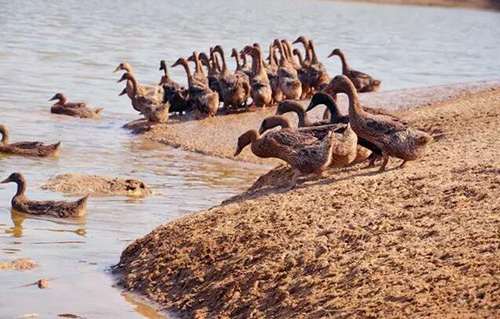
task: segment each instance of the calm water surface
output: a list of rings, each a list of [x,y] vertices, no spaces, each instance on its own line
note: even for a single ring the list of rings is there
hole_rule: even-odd
[[[132,135],[121,128],[122,124],[137,118],[127,99],[116,96],[122,89],[112,71],[121,61],[131,62],[141,83],[155,83],[159,80],[158,63],[162,59],[172,62],[180,56],[187,56],[194,50],[203,51],[215,44],[239,48],[253,41],[268,44],[276,37],[294,37],[303,34],[315,39],[318,54],[333,75],[341,69],[338,59],[323,60],[334,47],[341,47],[346,51],[350,64],[383,80],[383,89],[391,89],[498,78],[500,66],[500,14],[466,10],[284,0],[268,1],[152,1],[94,1],[20,1],[0,0],[0,122],[10,125],[13,141],[34,139],[49,142],[61,140],[63,147],[59,159],[33,159],[0,155],[0,179],[15,171],[25,172],[29,183],[28,196],[39,199],[57,199],[64,195],[41,191],[40,183],[57,174],[70,172],[141,178],[163,194],[136,200],[119,197],[91,198],[85,218],[64,221],[47,218],[31,218],[10,212],[10,200],[15,191],[14,184],[0,186],[0,262],[22,257],[34,259],[41,267],[29,272],[0,271],[0,318],[14,318],[28,314],[39,314],[41,318],[52,318],[61,313],[73,313],[89,318],[157,318],[158,314],[132,300],[113,287],[113,281],[105,269],[117,262],[121,251],[134,239],[144,235],[158,225],[217,204],[248,186],[265,169],[192,154],[154,144]],[[50,115],[48,99],[58,91],[65,91],[71,100],[83,100],[105,108],[103,119],[96,122]],[[50,289],[40,290],[34,286],[17,288],[41,278],[52,279]],[[183,70],[175,69],[171,71],[177,80],[185,82]]]

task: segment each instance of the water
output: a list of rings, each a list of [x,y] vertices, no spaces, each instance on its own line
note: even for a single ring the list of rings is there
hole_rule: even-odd
[[[259,42],[265,47],[276,37],[294,38],[302,34],[315,39],[318,55],[333,75],[341,69],[338,59],[324,59],[335,46],[343,48],[351,65],[383,80],[383,90],[497,78],[500,67],[500,14],[470,10],[284,0],[268,1],[178,1],[79,1],[0,1],[0,122],[10,125],[13,141],[21,140],[62,141],[63,147],[59,159],[33,159],[0,155],[0,179],[15,171],[25,172],[29,183],[28,197],[40,199],[56,199],[64,196],[39,190],[39,183],[57,174],[71,172],[140,178],[163,195],[133,200],[120,197],[91,198],[87,216],[78,220],[64,221],[47,218],[30,218],[10,212],[10,200],[15,191],[14,184],[0,186],[0,262],[23,256],[35,260],[41,267],[31,272],[0,271],[0,319],[35,313],[49,319],[61,313],[74,313],[91,318],[156,318],[157,314],[146,306],[137,303],[116,289],[106,269],[118,261],[120,253],[133,239],[143,236],[158,225],[217,204],[248,186],[265,168],[200,156],[161,146],[132,135],[121,128],[122,124],[137,118],[127,98],[117,96],[123,86],[115,83],[119,76],[111,72],[120,62],[127,61],[133,65],[139,80],[144,83],[156,83],[159,79],[159,60],[165,59],[171,63],[181,56],[187,56],[194,50],[203,51],[216,44],[240,48],[248,43]],[[65,91],[71,100],[83,100],[105,108],[103,120],[93,121],[56,116],[49,113],[49,99],[58,91]],[[41,278],[52,279],[50,289],[40,290],[34,286],[16,288]],[[185,83],[183,70],[175,68],[172,72],[175,79]]]

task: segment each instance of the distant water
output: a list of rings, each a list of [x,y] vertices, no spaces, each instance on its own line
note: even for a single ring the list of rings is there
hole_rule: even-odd
[[[87,216],[77,221],[57,221],[45,218],[35,219],[10,213],[10,200],[15,191],[13,184],[0,186],[0,262],[17,257],[33,258],[41,267],[25,273],[0,271],[0,319],[35,313],[50,319],[60,313],[73,313],[89,318],[156,318],[157,314],[121,295],[105,270],[118,261],[121,251],[134,239],[144,235],[158,225],[217,204],[248,186],[265,169],[183,152],[154,144],[132,135],[121,128],[122,124],[137,118],[127,98],[117,96],[123,86],[115,83],[119,76],[111,71],[122,61],[131,62],[141,83],[157,83],[160,77],[159,62],[163,58],[171,63],[181,56],[187,56],[194,50],[203,51],[216,44],[240,48],[249,43],[260,42],[264,48],[276,37],[294,39],[301,34],[314,39],[319,57],[326,65],[331,75],[340,72],[340,62],[336,59],[325,60],[328,53],[337,46],[344,49],[351,66],[383,80],[382,90],[498,78],[500,63],[500,14],[471,10],[285,0],[267,1],[200,1],[102,1],[91,0],[50,1],[46,0],[22,1],[0,0],[0,122],[11,126],[13,141],[35,139],[48,142],[62,141],[63,148],[59,159],[30,159],[0,155],[0,179],[15,171],[24,172],[29,180],[28,196],[41,199],[61,198],[61,195],[39,190],[38,184],[56,174],[71,172],[140,178],[160,191],[162,195],[139,200],[129,200],[117,197],[91,198]],[[103,120],[89,121],[50,115],[48,99],[60,90],[66,92],[71,100],[82,100],[105,108]],[[41,278],[54,278],[49,289],[39,291],[36,287],[14,288]],[[185,82],[184,72],[178,68],[170,70],[177,81]]]

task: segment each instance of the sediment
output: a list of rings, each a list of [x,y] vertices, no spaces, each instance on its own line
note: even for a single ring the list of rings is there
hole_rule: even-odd
[[[278,167],[259,179],[248,191],[229,200],[224,204],[161,226],[126,248],[114,270],[122,287],[142,295],[185,318],[491,318],[500,318],[500,159],[500,89],[495,89],[397,112],[416,126],[441,132],[441,137],[430,146],[428,155],[402,169],[395,168],[400,161],[392,159],[387,172],[377,174],[376,169],[365,169],[363,164],[339,170],[331,170],[325,179],[312,181],[302,179],[294,190],[286,191],[290,170],[285,166]]]

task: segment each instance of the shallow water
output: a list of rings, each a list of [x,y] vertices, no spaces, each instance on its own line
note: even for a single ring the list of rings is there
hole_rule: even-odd
[[[205,157],[161,146],[132,135],[120,127],[136,117],[128,100],[117,96],[122,88],[112,71],[120,61],[129,61],[141,82],[152,83],[159,81],[158,60],[165,59],[171,63],[178,57],[219,43],[229,48],[256,42],[268,44],[276,37],[294,38],[302,33],[314,39],[318,54],[333,75],[341,69],[338,59],[323,60],[334,47],[344,48],[351,65],[383,80],[383,89],[389,89],[497,78],[500,65],[500,14],[467,10],[302,1],[169,1],[19,1],[0,0],[0,122],[10,125],[13,141],[35,139],[47,142],[63,141],[59,159],[33,159],[0,155],[0,179],[15,171],[25,172],[29,183],[28,197],[54,200],[62,195],[39,190],[39,184],[56,174],[72,172],[139,178],[163,194],[136,200],[119,197],[90,198],[87,216],[78,220],[61,221],[48,218],[31,218],[10,212],[10,200],[15,191],[14,184],[0,186],[0,261],[21,257],[31,258],[41,266],[30,272],[0,271],[0,318],[10,318],[28,314],[41,314],[42,319],[62,313],[73,313],[90,318],[155,318],[158,314],[125,296],[115,287],[106,269],[118,261],[120,253],[130,241],[144,235],[158,225],[217,204],[248,186],[265,168]],[[58,91],[65,91],[71,100],[83,100],[105,108],[103,120],[81,120],[49,114],[49,100]],[[16,288],[41,278],[52,279],[50,289],[40,290],[34,286]],[[172,72],[176,80],[184,81],[184,72],[175,68]]]

